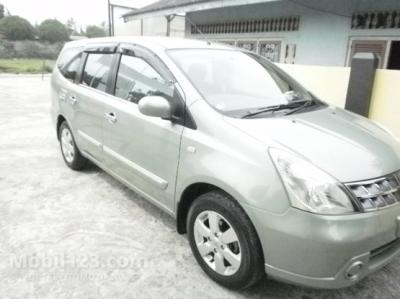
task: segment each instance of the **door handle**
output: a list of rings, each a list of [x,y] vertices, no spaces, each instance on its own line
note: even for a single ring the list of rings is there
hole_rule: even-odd
[[[77,102],[77,98],[74,96],[69,96],[68,101],[71,105],[75,105]]]
[[[107,113],[104,114],[105,120],[106,118],[108,122],[111,123],[115,123],[117,121],[117,117],[116,117],[115,113],[111,112]]]

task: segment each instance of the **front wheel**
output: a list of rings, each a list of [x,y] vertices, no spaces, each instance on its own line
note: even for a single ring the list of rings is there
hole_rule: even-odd
[[[235,289],[242,289],[247,288],[257,283],[265,275],[264,268],[264,261],[261,246],[257,235],[251,221],[236,201],[225,193],[218,191],[213,191],[202,195],[195,200],[189,211],[187,225],[187,229],[190,245],[194,255],[197,261],[208,276],[218,283],[228,288]]]

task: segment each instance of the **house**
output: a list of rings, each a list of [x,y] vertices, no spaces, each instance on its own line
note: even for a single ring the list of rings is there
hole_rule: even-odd
[[[132,24],[131,34],[151,35],[184,36],[189,38],[204,39],[225,43],[253,51],[275,62],[314,65],[339,66],[347,66],[356,52],[373,52],[379,57],[379,68],[400,69],[400,0],[394,0],[248,0],[162,0],[139,9],[132,10],[122,15],[125,24]]]
[[[133,8],[116,4],[109,4],[109,8],[111,29],[110,35],[115,36],[142,35],[149,35],[158,36],[167,35],[167,18],[169,21],[169,36],[184,37],[185,23],[184,15],[175,18],[175,15],[171,16],[144,17],[132,18],[128,21],[124,16],[138,11],[143,11],[144,8],[141,9]],[[152,6],[150,5],[145,7]]]

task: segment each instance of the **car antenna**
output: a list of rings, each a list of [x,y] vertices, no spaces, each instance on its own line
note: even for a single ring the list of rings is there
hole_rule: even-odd
[[[207,45],[211,45],[211,42],[203,33],[198,27],[195,23],[192,22],[190,18],[186,15],[185,16],[185,17],[189,22],[196,30],[207,43]]]

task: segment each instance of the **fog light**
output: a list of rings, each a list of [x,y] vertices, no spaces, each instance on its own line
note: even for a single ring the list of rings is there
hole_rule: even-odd
[[[353,280],[355,280],[359,278],[359,274],[362,270],[364,266],[364,263],[360,261],[356,261],[348,267],[345,273],[345,275],[346,279]]]

